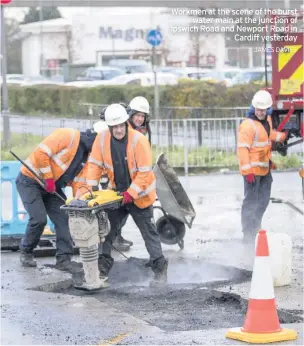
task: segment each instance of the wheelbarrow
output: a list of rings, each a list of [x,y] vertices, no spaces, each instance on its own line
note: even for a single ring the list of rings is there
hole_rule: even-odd
[[[178,244],[181,249],[184,249],[184,238],[186,231],[186,225],[191,229],[194,220],[196,216],[196,213],[189,198],[182,185],[175,171],[168,163],[165,154],[163,153],[158,157],[153,171],[156,177],[156,189],[158,200],[161,205],[159,206],[154,205],[153,209],[158,209],[164,214],[156,222],[156,226],[160,236],[161,242],[167,245],[171,245]]]

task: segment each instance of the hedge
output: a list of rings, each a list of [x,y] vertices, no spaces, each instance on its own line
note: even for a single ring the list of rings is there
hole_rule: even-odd
[[[10,111],[20,114],[47,114],[68,117],[73,116],[77,113],[77,109],[80,102],[99,104],[108,104],[118,102],[124,102],[128,103],[133,97],[141,95],[147,98],[153,106],[154,94],[154,87],[124,86],[102,86],[91,88],[80,88],[63,86],[43,85],[39,86],[24,87],[16,86],[9,86],[9,107]],[[189,82],[183,82],[173,86],[159,86],[159,98],[161,107],[241,107],[250,105],[253,94],[260,89],[260,85],[245,85],[226,88],[224,85],[198,81],[193,81]]]

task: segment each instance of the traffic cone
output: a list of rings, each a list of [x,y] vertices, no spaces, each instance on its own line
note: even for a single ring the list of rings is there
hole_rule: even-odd
[[[248,343],[267,343],[291,340],[297,339],[297,332],[290,329],[284,329],[280,327],[276,306],[273,283],[271,272],[268,243],[266,232],[265,230],[260,230],[257,235],[256,250],[248,306],[243,328],[232,328],[226,333],[226,337],[237,340],[244,341]]]

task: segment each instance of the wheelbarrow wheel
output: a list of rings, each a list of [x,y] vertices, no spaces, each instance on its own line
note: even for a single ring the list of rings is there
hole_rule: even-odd
[[[178,220],[170,216],[163,216],[157,220],[156,225],[162,243],[168,245],[173,245],[178,244],[182,250],[184,247],[184,243],[183,239],[186,231],[185,224]]]

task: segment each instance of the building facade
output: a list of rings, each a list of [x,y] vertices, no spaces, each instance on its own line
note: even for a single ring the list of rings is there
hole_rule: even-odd
[[[152,48],[146,40],[147,32],[152,29],[158,28],[161,32],[163,37],[162,43],[156,48],[157,64],[165,66],[195,66],[222,69],[225,65],[237,66],[245,68],[262,66],[263,57],[252,57],[252,47],[239,48],[237,52],[233,48],[226,49],[225,33],[195,33],[183,28],[190,28],[194,20],[189,16],[173,14],[171,9],[159,8],[144,8],[135,10],[134,8],[98,8],[90,10],[90,14],[79,11],[63,18],[28,24],[21,26],[22,31],[30,34],[23,41],[22,46],[23,58],[23,74],[32,76],[39,75],[43,70],[47,75],[60,73],[64,64],[99,66],[106,65],[110,59],[143,59],[151,62]]]

